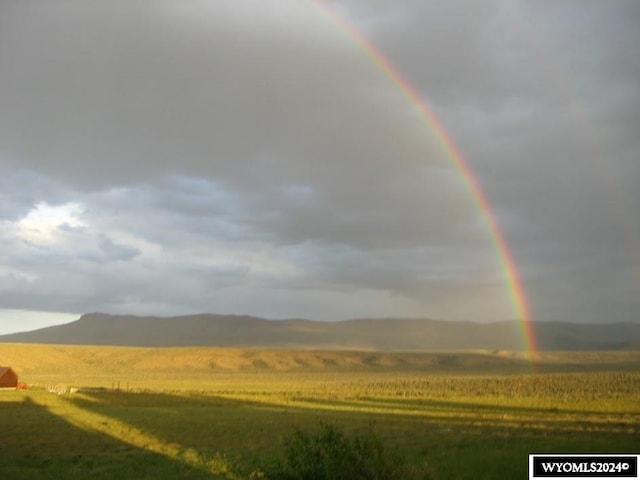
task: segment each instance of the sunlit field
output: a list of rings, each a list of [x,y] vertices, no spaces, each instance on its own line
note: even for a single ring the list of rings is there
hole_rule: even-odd
[[[0,478],[264,478],[263,467],[282,454],[282,441],[296,429],[310,432],[326,422],[347,433],[365,433],[371,428],[391,451],[398,454],[411,478],[455,479],[464,478],[526,478],[528,452],[634,452],[640,444],[640,352],[541,353],[534,369],[521,355],[508,352],[387,353],[259,351],[201,348],[179,349],[0,345],[0,364],[10,364],[30,387],[27,391],[0,391]]]

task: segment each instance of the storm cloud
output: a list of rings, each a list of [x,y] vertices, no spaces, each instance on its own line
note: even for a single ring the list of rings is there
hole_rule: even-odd
[[[329,320],[359,316],[413,316],[488,321],[517,317],[496,247],[482,215],[438,137],[399,88],[343,28],[314,3],[289,0],[220,2],[61,0],[48,2],[11,0],[0,3],[0,308],[77,314],[88,311],[166,315],[198,312],[245,313],[275,318],[299,316]],[[635,321],[640,305],[640,143],[636,131],[640,121],[639,6],[632,2],[377,2],[352,0],[327,4],[388,57],[437,117],[465,157],[486,194],[514,256],[536,320]],[[18,321],[5,329],[20,330]]]

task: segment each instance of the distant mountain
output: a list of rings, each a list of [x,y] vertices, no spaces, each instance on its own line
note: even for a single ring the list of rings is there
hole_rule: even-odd
[[[114,315],[91,313],[72,323],[26,332],[0,336],[0,343],[25,343],[142,346],[209,346],[232,347],[382,350],[387,351],[477,349],[504,350],[522,350],[523,342],[516,322],[498,322],[485,324],[469,322],[439,321],[427,319],[356,319],[337,322],[325,322],[300,319],[270,320],[248,316],[204,314],[175,317],[147,317]],[[552,322],[536,324],[535,328],[539,350],[604,350],[637,349],[640,344],[640,325],[627,323],[601,325]]]

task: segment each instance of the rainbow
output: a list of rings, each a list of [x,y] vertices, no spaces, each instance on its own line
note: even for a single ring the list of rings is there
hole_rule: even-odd
[[[360,48],[364,51],[367,56],[386,76],[392,83],[396,85],[405,98],[412,104],[429,129],[435,134],[435,138],[454,167],[459,172],[470,195],[481,214],[496,250],[509,290],[509,294],[516,313],[524,348],[530,360],[534,358],[537,349],[536,338],[526,294],[514,258],[485,193],[473,173],[466,159],[447,133],[443,125],[412,85],[382,52],[365,36],[342,16],[321,0],[310,0],[311,4],[325,15]]]

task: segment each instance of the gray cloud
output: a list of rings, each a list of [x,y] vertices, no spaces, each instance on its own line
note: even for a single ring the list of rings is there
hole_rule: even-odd
[[[415,315],[491,321],[515,316],[498,258],[488,231],[461,178],[415,108],[350,38],[312,3],[243,1],[222,3],[163,1],[122,2],[58,0],[50,2],[5,1],[0,11],[0,307],[71,312],[96,311],[167,314],[207,311],[332,318],[366,315]],[[633,320],[638,309],[640,223],[635,213],[640,205],[640,144],[635,131],[640,119],[640,61],[637,57],[639,7],[633,2],[377,2],[353,0],[330,4],[386,54],[440,118],[484,188],[516,258],[536,318],[590,321]]]
[[[141,253],[140,249],[126,245],[117,243],[114,242],[104,235],[100,240],[99,245],[100,250],[104,253],[109,260],[120,260],[124,261],[133,259]]]

